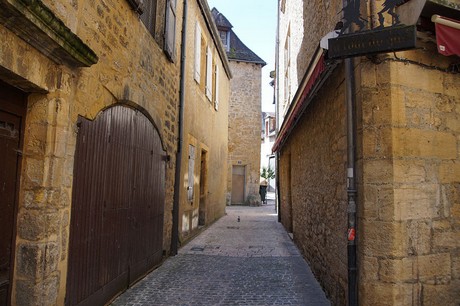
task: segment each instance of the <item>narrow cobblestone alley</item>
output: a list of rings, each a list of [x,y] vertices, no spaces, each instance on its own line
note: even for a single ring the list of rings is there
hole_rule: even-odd
[[[166,260],[161,266],[114,301],[112,305],[116,306],[127,305],[236,305],[331,305],[306,263],[282,226],[278,223],[273,200],[268,199],[268,204],[258,207],[234,206],[226,207],[227,215],[218,221],[190,242],[180,249],[179,254]]]

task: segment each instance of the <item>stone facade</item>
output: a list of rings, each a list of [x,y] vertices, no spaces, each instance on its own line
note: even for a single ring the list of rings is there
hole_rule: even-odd
[[[459,118],[460,92],[456,86],[460,79],[459,74],[434,69],[435,66],[446,70],[453,59],[438,55],[433,37],[419,32],[418,46],[422,46],[421,50],[401,52],[394,56],[381,56],[382,63],[377,65],[364,60],[358,67],[361,73],[360,108],[362,115],[360,124],[361,130],[360,147],[362,170],[360,180],[361,201],[359,222],[361,230],[360,276],[363,280],[360,286],[361,298],[376,305],[402,304],[413,305],[457,305],[460,301],[458,291],[460,284],[458,273],[460,231],[458,227],[460,217],[458,213],[459,195]]]
[[[214,7],[211,12],[219,33],[222,44],[226,51],[233,77],[230,84],[230,97],[228,127],[228,155],[227,204],[260,205],[261,201],[259,196],[261,140],[260,136],[261,128],[261,69],[267,64],[243,43],[232,29],[230,21]]]
[[[358,259],[359,305],[456,305],[460,302],[458,265],[459,259],[459,175],[459,118],[460,92],[455,84],[459,84],[460,78],[451,65],[459,62],[457,56],[446,57],[437,53],[434,35],[421,30],[417,35],[417,50],[380,55],[371,59],[357,58],[355,63],[357,100]],[[338,65],[309,104],[279,150],[280,215],[283,225],[293,233],[294,239],[334,305],[347,305],[347,249],[346,122],[344,72],[343,65]],[[311,59],[319,39],[333,29],[336,19],[325,16],[321,21],[316,18],[318,3],[304,3],[304,19],[316,30],[303,33],[308,38],[300,45],[291,44],[290,60],[295,60],[302,51]],[[287,62],[283,59],[284,40],[290,27],[293,36],[298,25],[293,25],[295,18],[285,15],[293,9],[287,0],[280,21],[280,43],[280,66]],[[283,114],[284,83],[278,74],[280,90],[278,105]],[[297,61],[297,70],[290,73],[305,73]],[[340,7],[340,3],[329,2],[329,8]],[[288,108],[293,96],[284,104]],[[284,67],[279,67],[279,74],[284,73]],[[292,42],[301,39],[292,37]]]
[[[250,204],[255,204],[260,203],[259,189],[260,177],[260,152],[261,148],[260,144],[261,100],[261,65],[258,64],[234,61],[230,61],[230,65],[233,75],[231,82],[231,91],[229,111],[229,128],[228,189],[227,201],[231,203],[232,185],[232,167],[235,165],[246,165],[245,203]]]
[[[180,217],[181,241],[184,242],[195,234],[200,227],[213,222],[225,214],[227,182],[227,167],[223,161],[227,159],[229,96],[231,75],[224,50],[218,48],[219,41],[213,41],[212,28],[217,33],[211,15],[200,14],[206,4],[206,11],[210,12],[205,1],[189,1],[188,10],[187,45],[186,56],[190,59],[186,64],[186,89],[187,93],[184,109],[184,142],[182,154],[182,172],[187,174],[182,176],[180,207]],[[201,43],[203,51],[209,48],[212,55],[213,67],[210,72],[219,89],[213,88],[210,98],[206,92],[205,67],[201,67],[201,76],[199,81],[194,77],[195,71],[194,61],[195,57],[195,39],[197,23],[201,31]],[[190,146],[193,146],[194,154],[193,177],[189,171],[190,151]],[[207,58],[207,54],[201,51],[201,56]],[[189,186],[193,191],[189,198]]]
[[[330,0],[324,2],[318,1],[312,1],[308,5],[302,0],[279,0],[280,5],[279,32],[279,58],[277,79],[279,94],[279,117],[277,121],[279,126],[283,122],[285,115],[306,71],[320,39],[333,29],[340,16],[336,14],[342,10],[342,1]],[[310,30],[313,23],[315,26],[315,31]]]
[[[173,41],[175,48],[172,55],[166,56],[163,36],[165,17],[163,13],[157,15],[155,32],[153,36],[149,33],[128,1],[42,1],[32,1],[30,6],[25,6],[21,0],[1,0],[0,4],[2,12],[0,22],[0,79],[28,93],[20,177],[15,246],[14,275],[12,280],[11,305],[63,305],[66,294],[69,231],[74,158],[77,134],[77,119],[81,116],[92,120],[103,110],[115,104],[129,105],[148,115],[157,127],[167,154],[172,157],[166,168],[163,248],[168,252],[171,240],[175,154],[177,146],[180,67],[180,47],[183,10],[182,1],[178,1],[175,13],[176,34]],[[5,7],[18,7],[27,12],[38,4],[44,13],[54,17],[55,23],[67,33],[74,33],[79,46],[86,44],[98,57],[97,63],[75,65],[73,53],[61,62],[58,53],[66,46],[47,53],[47,41],[29,44],[19,37],[11,22]],[[221,68],[221,113],[207,113],[209,120],[197,138],[209,147],[210,167],[226,159],[227,134],[225,121],[228,101],[229,74],[223,66],[226,57],[216,57],[216,62]],[[210,222],[222,215],[225,206],[226,172],[220,182],[207,185],[210,193],[216,191],[215,198],[211,197],[206,221]],[[204,13],[197,8],[200,1],[189,1],[194,9],[187,19],[191,24]],[[27,23],[23,24],[32,35],[42,35],[42,30]],[[204,101],[187,98],[188,106],[198,105]],[[165,12],[165,1],[158,1],[158,12]],[[188,84],[187,96],[195,94]],[[217,126],[213,134],[208,134],[213,124]],[[193,134],[193,128],[185,126],[187,133]],[[214,140],[200,140],[207,137]],[[189,44],[194,45],[191,37]],[[204,32],[209,36],[209,29]],[[191,117],[197,113],[190,112]]]
[[[311,104],[302,117],[298,125],[289,138],[287,143],[280,152],[280,213],[282,223],[288,231],[293,233],[294,240],[307,260],[331,301],[336,305],[345,300],[347,279],[347,243],[344,237],[347,226],[346,209],[347,205],[346,183],[344,177],[346,170],[346,149],[344,89],[340,84],[340,72],[337,71],[331,81],[327,83],[319,94],[321,98]]]

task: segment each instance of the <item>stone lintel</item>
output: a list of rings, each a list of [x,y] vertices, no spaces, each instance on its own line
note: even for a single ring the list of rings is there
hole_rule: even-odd
[[[66,64],[72,67],[88,67],[98,62],[98,58],[94,51],[92,50],[59,19],[53,14],[51,10],[42,3],[41,0],[0,0],[0,23],[9,29],[29,44],[58,64]]]

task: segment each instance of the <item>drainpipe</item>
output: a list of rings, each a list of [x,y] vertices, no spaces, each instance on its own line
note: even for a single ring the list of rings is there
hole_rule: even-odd
[[[347,226],[347,238],[348,284],[348,306],[358,306],[357,270],[357,266],[356,219],[356,201],[357,197],[356,178],[355,160],[356,152],[356,123],[355,110],[356,100],[355,81],[354,58],[347,58],[344,60],[345,70],[346,99],[347,123],[346,121],[347,129],[347,213],[348,217]],[[343,0],[343,13],[352,0]],[[355,31],[352,26],[345,33],[351,33]]]
[[[355,83],[354,60],[348,57],[345,61],[346,101],[347,117],[347,185],[348,205],[347,209],[348,217],[348,243],[347,247],[348,257],[348,306],[358,306],[357,273],[357,257],[356,228],[356,200],[357,196],[355,158],[356,146],[356,125],[355,110],[356,100]]]
[[[179,224],[179,207],[180,193],[181,169],[182,159],[183,137],[184,99],[185,101],[185,76],[186,45],[187,15],[187,0],[184,0],[183,11],[183,19],[181,39],[181,49],[180,72],[179,106],[178,133],[179,132],[176,156],[175,177],[173,203],[172,218],[172,230],[170,254],[174,256],[178,254],[178,246],[179,234],[178,230]]]
[[[276,38],[275,63],[275,93],[274,91],[275,99],[275,104],[276,136],[279,132],[279,72],[279,44],[280,12],[280,1],[278,1],[277,23]],[[278,214],[278,222],[281,222],[280,190],[279,177],[279,162],[280,158],[279,154],[279,150],[276,151],[275,166],[276,171],[275,182],[275,208]]]

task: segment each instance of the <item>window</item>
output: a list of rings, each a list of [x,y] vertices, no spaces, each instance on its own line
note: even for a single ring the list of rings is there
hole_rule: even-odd
[[[176,54],[176,44],[175,40],[176,36],[176,8],[177,0],[163,0],[159,1],[155,0],[128,0],[129,3],[134,10],[140,15],[140,19],[157,43],[163,48],[165,53],[171,61],[175,61]]]
[[[156,0],[148,0],[144,1],[138,0],[129,0],[129,1],[135,10],[141,14],[140,17],[141,21],[154,38],[155,36],[156,10],[157,2]],[[137,3],[137,7],[134,7],[135,3]]]
[[[227,31],[219,30],[219,35],[222,43],[226,51],[229,51],[229,37],[230,33]]]
[[[201,28],[198,21],[195,23],[195,38],[194,71],[194,80],[198,83],[200,88],[205,94],[209,101],[213,104],[217,111],[219,102],[218,91],[219,83],[218,85],[219,71],[211,47],[207,45],[205,38],[203,37]]]
[[[206,86],[205,91],[206,89],[206,95],[209,100],[212,101],[212,82],[213,78],[212,67],[212,52],[210,47],[208,45],[206,55]]]
[[[276,121],[274,117],[270,117],[269,120],[269,132],[271,133],[275,131],[276,129]]]
[[[215,65],[215,77],[214,81],[215,85],[214,95],[215,93],[214,100],[214,107],[217,112],[219,105],[219,66],[217,65]]]
[[[165,47],[164,49],[169,58],[173,61],[175,60],[175,44],[176,22],[176,4],[177,0],[167,0],[166,9],[166,14],[165,37]]]
[[[194,174],[195,154],[195,148],[193,145],[189,145],[189,153],[188,174],[187,195],[187,197],[188,201],[193,202],[194,188]]]
[[[195,27],[195,68],[194,79],[199,83],[200,83],[201,75],[201,29],[199,24],[197,20]]]
[[[290,101],[290,48],[290,26],[288,29],[284,50],[284,102],[283,104],[286,108]]]
[[[203,36],[201,28],[197,20],[195,28],[195,54],[194,61],[195,59],[194,72],[194,78],[200,86],[201,90],[205,91],[207,84],[207,74],[206,76],[207,68],[207,46],[206,41]]]
[[[282,13],[285,13],[286,0],[281,0],[281,3],[280,8]]]

